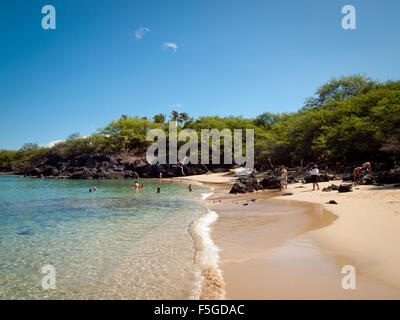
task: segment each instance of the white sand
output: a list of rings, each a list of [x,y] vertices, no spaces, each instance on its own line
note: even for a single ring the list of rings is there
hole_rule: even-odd
[[[324,249],[345,253],[352,258],[352,263],[355,267],[358,274],[382,281],[388,285],[400,288],[400,189],[389,186],[357,186],[353,192],[345,193],[340,193],[336,191],[326,192],[321,191],[325,187],[333,183],[340,184],[341,182],[332,181],[319,184],[321,190],[317,191],[311,191],[313,185],[309,184],[303,185],[299,184],[289,185],[288,192],[293,192],[292,196],[282,196],[277,199],[304,201],[319,204],[324,208],[340,217],[332,224],[319,230],[310,231],[310,235],[314,237]],[[325,204],[331,200],[335,200],[338,205]]]
[[[327,257],[327,261],[334,257],[339,271],[332,270],[332,264],[325,265],[325,258],[309,259],[307,254],[296,245],[291,253],[283,252],[281,259],[275,255],[268,259],[269,253],[256,267],[255,260],[231,266],[224,262],[224,249],[221,253],[221,265],[227,284],[227,297],[245,299],[249,298],[264,299],[286,298],[355,299],[399,299],[400,275],[400,189],[392,186],[357,186],[353,192],[340,193],[336,191],[324,192],[320,191],[332,183],[339,185],[340,181],[319,183],[321,190],[312,192],[312,184],[297,184],[289,185],[287,192],[294,194],[275,198],[281,200],[308,202],[321,207],[317,212],[325,213],[326,209],[339,217],[330,224],[311,228],[296,241],[305,236],[317,244],[321,254]],[[341,281],[340,267],[350,263],[356,268],[357,278],[357,290],[349,293],[348,290],[334,290],[331,288]],[[220,184],[226,188],[237,179],[228,172],[179,178],[183,180],[193,180],[213,184]],[[277,227],[281,233],[288,230],[275,224],[273,229],[259,234],[263,235],[255,238],[254,224],[250,218],[247,224],[242,224],[239,231],[248,235],[258,241],[263,241],[264,233],[270,236]],[[240,201],[247,197],[261,199],[257,201],[265,201],[273,195],[281,193],[276,190],[240,195],[225,195],[221,199],[235,200]],[[239,202],[241,214],[229,209],[237,216],[231,217],[224,212],[220,217],[219,226],[235,222],[235,220],[250,214],[250,205],[244,209]],[[220,230],[213,232],[218,246],[225,247],[235,242]],[[315,288],[309,283],[314,283],[310,280],[323,271],[330,276],[323,277],[324,285],[320,284]],[[286,285],[282,287],[280,279],[286,279],[288,274],[295,274],[294,278],[284,282],[296,284],[297,289],[289,290]],[[316,273],[309,275],[302,273],[303,265],[310,269],[309,261],[314,263]],[[293,268],[286,270],[284,261],[293,260],[295,256],[300,256]],[[308,284],[309,290],[300,285],[301,289],[297,291],[299,282],[304,280]],[[269,285],[257,288],[264,278]],[[278,272],[271,268],[271,264],[279,264]],[[242,277],[250,271],[254,277]],[[331,200],[335,200],[338,204],[326,204]],[[238,242],[242,243],[246,236],[242,235]],[[253,286],[250,280],[256,278]],[[214,209],[218,211],[219,202]],[[248,258],[252,255],[243,253]],[[275,282],[280,285],[271,286]],[[269,291],[264,288],[271,287]]]

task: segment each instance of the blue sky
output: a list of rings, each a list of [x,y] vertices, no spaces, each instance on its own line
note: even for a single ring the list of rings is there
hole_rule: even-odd
[[[124,114],[151,117],[159,112],[168,113],[173,109],[196,117],[202,115],[240,115],[252,117],[264,112],[291,112],[300,108],[306,97],[313,95],[317,87],[335,76],[361,73],[379,80],[400,79],[400,0],[326,1],[316,0],[292,1],[242,0],[179,0],[113,1],[95,0],[41,1],[1,0],[0,5],[0,148],[17,149],[26,141],[44,145],[54,140],[65,139],[70,133],[77,132],[87,135]],[[356,7],[357,30],[345,30],[341,28],[342,8],[347,3]],[[44,30],[41,25],[43,5],[52,4],[56,9],[56,30]],[[134,33],[144,27],[143,37],[138,39]],[[164,43],[176,44],[177,48],[165,47]]]

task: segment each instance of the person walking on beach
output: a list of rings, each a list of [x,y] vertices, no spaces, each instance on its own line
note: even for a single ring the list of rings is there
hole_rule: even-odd
[[[281,174],[280,181],[280,191],[284,190],[283,189],[283,186],[285,186],[285,190],[287,190],[287,171],[285,167],[285,166],[282,165],[281,167],[280,176]]]
[[[313,184],[313,191],[315,190],[315,186],[317,186],[317,190],[319,190],[318,180],[319,172],[318,165],[315,164],[310,172],[311,177],[311,181]]]

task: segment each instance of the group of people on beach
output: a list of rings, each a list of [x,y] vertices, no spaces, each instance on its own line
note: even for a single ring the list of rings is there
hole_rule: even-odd
[[[354,180],[353,182],[354,184],[359,181],[363,182],[363,178],[364,178],[368,175],[372,175],[372,167],[370,162],[364,162],[361,167],[356,167],[353,172],[354,176]],[[317,164],[314,164],[311,170],[310,171],[311,181],[313,185],[313,191],[314,191],[316,187],[318,191],[319,189],[318,178],[320,173]],[[282,165],[280,169],[280,191],[284,190],[283,189],[287,190],[288,178],[288,173],[286,168]]]

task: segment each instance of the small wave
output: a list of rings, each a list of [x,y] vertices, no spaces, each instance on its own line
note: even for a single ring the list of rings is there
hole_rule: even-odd
[[[224,284],[222,277],[222,272],[218,267],[219,253],[218,255],[219,249],[215,244],[211,237],[211,226],[218,218],[218,214],[214,211],[208,209],[208,213],[198,219],[194,229],[201,240],[201,250],[199,253],[197,262],[200,266],[201,270],[201,292],[200,299],[223,299],[225,295]]]
[[[201,194],[202,200],[205,200],[209,197],[214,194],[214,188],[211,188],[212,191],[209,193],[207,193]]]

